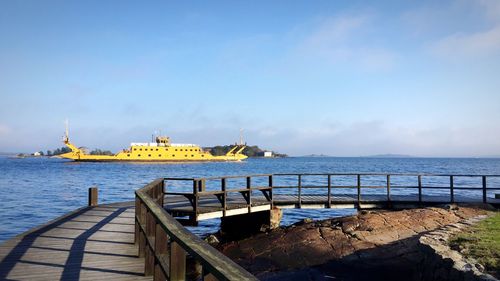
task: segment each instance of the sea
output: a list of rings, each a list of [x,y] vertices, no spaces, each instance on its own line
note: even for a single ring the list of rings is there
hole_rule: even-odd
[[[0,157],[0,243],[30,229],[87,204],[89,187],[99,187],[99,203],[108,203],[133,200],[135,190],[160,177],[206,177],[257,174],[292,173],[421,173],[444,174],[500,174],[500,159],[494,158],[418,158],[306,157],[268,158],[251,158],[241,162],[185,163],[130,163],[112,162],[106,163],[76,162],[54,158],[22,158]],[[281,225],[288,225],[307,218],[320,219],[350,215],[356,213],[355,209],[286,209]],[[190,228],[196,235],[203,236],[217,231],[220,223],[218,219],[202,221],[199,226]],[[414,184],[412,179],[402,178],[400,184]],[[500,177],[489,184],[500,186]],[[480,182],[468,182],[463,178],[464,184],[480,185]],[[436,179],[435,184],[447,184]],[[383,179],[379,179],[379,184],[383,184]]]

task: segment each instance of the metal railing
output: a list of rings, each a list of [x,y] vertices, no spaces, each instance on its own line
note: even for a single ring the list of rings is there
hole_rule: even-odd
[[[202,266],[201,280],[257,280],[254,276],[199,238],[190,232],[163,209],[164,193],[164,179],[160,178],[136,191],[135,212],[135,242],[138,246],[139,257],[145,257],[145,268],[144,272],[146,276],[153,276],[153,280],[186,280],[186,258],[188,254]]]

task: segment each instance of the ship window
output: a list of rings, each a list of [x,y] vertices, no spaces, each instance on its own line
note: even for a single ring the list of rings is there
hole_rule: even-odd
[[[161,157],[161,154],[159,154],[159,157]]]
[[[183,149],[180,149],[180,151],[183,151]]]
[[[201,157],[204,157],[204,155],[201,155]]]
[[[191,157],[194,157],[194,155],[191,155]]]
[[[151,157],[151,154],[148,154],[149,157]]]
[[[141,148],[138,150],[142,151],[142,148]]]
[[[185,156],[186,157],[188,157],[187,153]]]
[[[175,157],[175,154],[172,154],[172,157]]]
[[[141,155],[142,154],[138,154],[139,158]]]
[[[168,148],[165,148],[165,151],[168,151]]]
[[[178,151],[176,148],[175,151]]]
[[[127,157],[130,157],[130,154],[127,154]]]
[[[190,151],[193,151],[193,149],[190,149]]]
[[[158,148],[156,148],[156,151],[158,151]]]
[[[138,149],[135,148],[132,150],[136,151]]]

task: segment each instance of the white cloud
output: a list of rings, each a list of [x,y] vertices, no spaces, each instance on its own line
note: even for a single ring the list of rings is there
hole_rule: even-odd
[[[438,55],[447,58],[455,58],[459,59],[465,56],[468,58],[473,57],[484,57],[496,54],[500,54],[500,24],[490,29],[469,34],[460,32],[444,37],[431,45],[431,50]]]
[[[485,58],[500,54],[500,1],[496,0],[457,0],[443,5],[439,2],[435,2],[412,11],[403,14],[401,18],[412,26],[415,34],[424,34],[433,39],[426,46],[429,51],[434,55],[438,57],[456,61]]]
[[[477,2],[484,10],[489,19],[493,21],[500,21],[500,1],[496,0],[478,0]]]
[[[373,16],[366,14],[351,16],[338,16],[325,19],[316,24],[306,35],[298,45],[296,57],[301,57],[317,59],[333,64],[348,64],[351,66],[370,71],[385,70],[392,68],[395,62],[396,56],[393,52],[383,46],[371,45],[369,37],[373,35]]]
[[[278,128],[267,127],[262,129],[256,128],[248,131],[249,144],[256,144],[262,147],[291,155],[324,154],[335,156],[359,156],[388,153],[403,154],[409,154],[417,156],[481,156],[500,155],[500,144],[496,141],[500,136],[500,127],[485,125],[474,127],[425,126],[417,127],[377,121],[368,121],[351,123],[321,124],[314,127]],[[267,134],[270,130],[273,134]]]
[[[0,137],[3,137],[1,138],[8,136],[11,132],[11,131],[10,127],[6,126],[7,125],[0,124]]]

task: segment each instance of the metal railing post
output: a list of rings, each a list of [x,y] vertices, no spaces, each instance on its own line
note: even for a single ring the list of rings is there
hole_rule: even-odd
[[[270,188],[269,192],[269,196],[271,207],[272,208],[274,207],[273,198],[273,175],[269,175],[268,180],[268,185]]]
[[[482,183],[483,199],[483,203],[487,203],[487,185],[486,176],[482,176]]]
[[[301,194],[302,192],[301,188],[302,182],[302,176],[300,173],[298,176],[298,207],[301,208],[302,206]]]
[[[387,188],[387,199],[389,203],[391,201],[391,197],[390,190],[391,186],[390,177],[392,176],[388,175],[387,176],[387,182],[386,180]]]
[[[227,205],[227,199],[226,182],[226,178],[221,178],[221,191],[223,191],[222,198],[223,218],[224,217],[226,216]]]
[[[328,200],[327,204],[327,208],[331,208],[331,176],[329,173],[327,181],[328,188],[327,186],[328,190],[327,199]]]
[[[419,203],[422,203],[422,176],[420,175],[418,175],[418,197]]]
[[[362,207],[361,206],[360,204],[361,198],[361,176],[359,173],[357,176],[357,196],[358,208]]]
[[[252,198],[251,181],[251,177],[249,176],[247,177],[246,178],[246,186],[248,194],[248,213],[252,212],[251,211],[252,203]]]
[[[455,199],[454,201],[454,177],[452,176],[450,176],[450,199],[451,203],[454,203]]]

